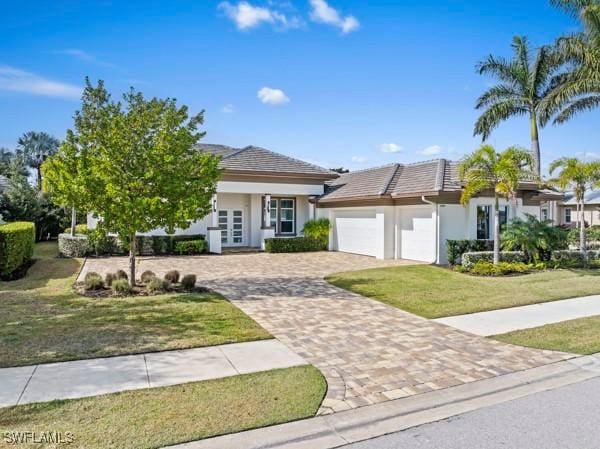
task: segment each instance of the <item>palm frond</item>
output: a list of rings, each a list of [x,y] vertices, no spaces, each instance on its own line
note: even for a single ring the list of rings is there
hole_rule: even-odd
[[[515,87],[505,84],[501,84],[492,87],[482,94],[478,99],[476,103],[476,109],[480,109],[491,105],[501,101],[511,101],[517,103],[521,102],[524,105],[523,99],[519,91]]]
[[[564,123],[569,120],[574,116],[579,113],[592,110],[600,106],[600,93],[594,94],[581,98],[579,98],[573,101],[561,110],[559,114],[555,118],[553,122],[556,124],[560,124]]]
[[[511,117],[529,114],[529,109],[520,104],[516,104],[509,100],[505,100],[496,103],[486,109],[476,122],[474,128],[474,136],[481,135],[484,141],[488,139],[492,131],[501,123]]]

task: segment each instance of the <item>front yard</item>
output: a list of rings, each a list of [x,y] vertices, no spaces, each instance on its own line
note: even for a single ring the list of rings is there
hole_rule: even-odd
[[[560,351],[579,354],[591,354],[600,352],[600,316],[594,316],[550,324],[534,328],[515,331],[509,333],[493,336],[494,339],[508,343],[536,348]]]
[[[0,282],[0,302],[4,322],[0,329],[0,367],[4,367],[136,353],[205,346],[270,338],[269,334],[250,318],[218,294],[170,294],[142,297],[93,299],[83,297],[75,293],[71,287],[83,262],[77,259],[57,259],[56,243],[37,244],[35,256],[38,260],[23,279],[12,282]]]
[[[455,272],[445,268],[428,265],[415,265],[411,266],[400,266],[363,270],[336,274],[326,277],[328,281],[337,286],[380,301],[403,310],[428,318],[436,318],[485,311],[595,294],[600,293],[600,270],[594,269],[553,270],[525,275],[493,278],[489,277],[477,277]]]
[[[24,405],[0,409],[0,431],[7,446],[13,446],[6,438],[16,432],[36,432],[38,437],[44,432],[60,432],[65,439],[70,431],[74,443],[63,445],[72,448],[99,449],[103,448],[128,449],[149,449],[311,417],[315,415],[326,391],[326,383],[320,372],[311,365],[230,377],[222,379],[144,390],[131,391],[89,398]]]

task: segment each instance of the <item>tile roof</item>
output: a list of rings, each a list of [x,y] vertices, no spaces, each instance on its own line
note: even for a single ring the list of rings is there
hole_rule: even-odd
[[[308,163],[297,159],[256,146],[249,146],[242,148],[235,148],[223,145],[205,144],[200,144],[195,147],[200,151],[204,151],[209,152],[222,158],[220,165],[227,171],[242,172],[255,172],[279,174],[322,176],[326,178],[338,177],[337,173],[331,171],[313,164]]]
[[[391,164],[379,167],[343,174],[338,178],[328,182],[325,193],[319,201],[326,202],[330,201],[349,200],[362,198],[401,197],[419,196],[423,194],[432,194],[444,191],[459,191],[461,188],[457,169],[458,163],[440,159],[409,164]]]
[[[600,205],[600,190],[593,190],[586,193],[584,197],[584,203],[587,205]],[[573,205],[573,206],[577,205],[577,201],[575,197],[573,192],[566,192],[564,195],[564,199],[563,204],[566,205]]]

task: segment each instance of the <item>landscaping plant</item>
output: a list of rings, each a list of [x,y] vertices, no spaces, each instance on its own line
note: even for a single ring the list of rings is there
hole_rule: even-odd
[[[501,236],[503,250],[512,251],[524,251],[528,263],[529,262],[537,263],[550,260],[552,251],[566,249],[567,245],[567,232],[563,229],[558,227],[554,227],[550,221],[541,221],[531,214],[526,214],[525,220],[518,218],[511,220],[507,225]]]
[[[148,283],[152,280],[156,278],[156,277],[155,273],[149,270],[145,270],[141,275],[141,282],[144,283]]]
[[[113,281],[111,287],[113,294],[117,296],[125,296],[131,294],[132,288],[127,279],[120,278]]]
[[[100,274],[93,272],[87,272],[84,279],[85,290],[99,290],[104,288],[104,282]]]
[[[216,184],[221,174],[218,158],[205,152],[196,151],[193,147],[205,134],[197,129],[203,122],[203,111],[190,117],[187,106],[178,106],[174,99],[147,99],[133,89],[124,95],[121,102],[114,102],[101,81],[94,87],[87,78],[80,109],[75,115],[74,130],[68,130],[65,140],[56,155],[49,157],[43,168],[46,190],[52,193],[60,204],[92,212],[99,217],[98,228],[100,232],[117,234],[129,249],[129,282],[133,287],[136,277],[136,234],[161,228],[172,234],[176,228],[187,229],[190,223],[207,215],[211,209],[211,198],[216,192]]]
[[[318,219],[310,220],[305,223],[303,230],[304,235],[309,238],[319,241],[323,245],[323,250],[327,249],[329,241],[329,236],[331,228],[331,224],[328,218],[320,218]]]
[[[179,282],[180,274],[177,270],[170,270],[165,274],[164,279],[172,283],[177,283]]]
[[[184,289],[190,291],[194,289],[195,288],[196,280],[197,280],[196,275],[192,274],[186,274],[181,280],[181,284]]]

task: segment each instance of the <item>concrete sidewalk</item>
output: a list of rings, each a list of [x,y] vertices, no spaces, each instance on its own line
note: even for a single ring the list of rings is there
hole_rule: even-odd
[[[268,340],[222,345],[218,346],[85,360],[0,369],[0,407],[37,402],[93,396],[128,390],[159,387],[250,373],[307,364],[304,360],[276,339]]]
[[[536,327],[558,322],[591,316],[600,315],[600,295],[561,300],[543,303],[484,312],[441,318],[434,321],[477,335],[486,336],[495,335],[517,330]]]

